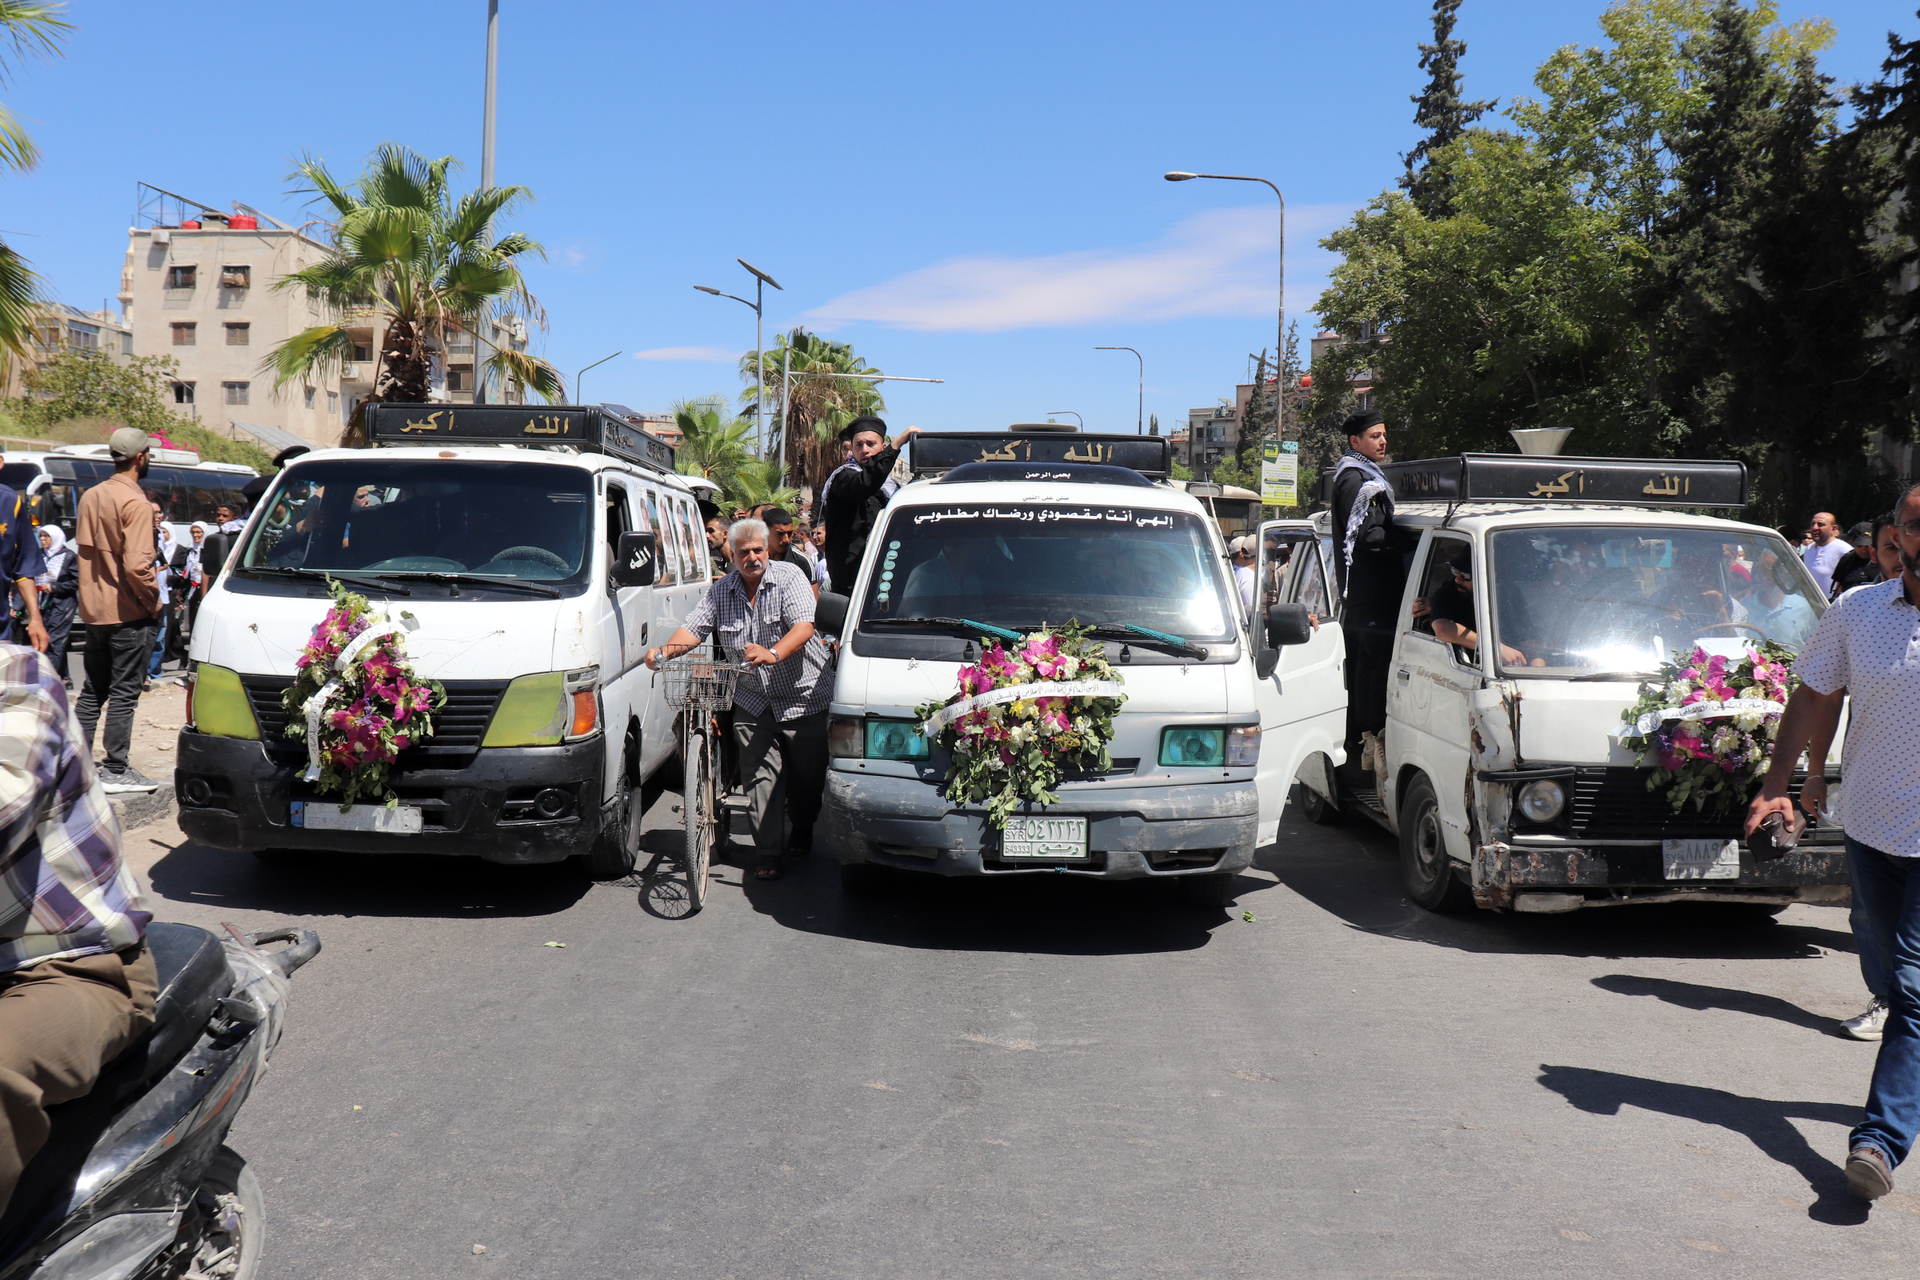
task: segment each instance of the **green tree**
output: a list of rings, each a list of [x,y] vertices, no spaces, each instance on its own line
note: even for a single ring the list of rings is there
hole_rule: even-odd
[[[1909,193],[1920,192],[1920,38],[1904,41],[1889,33],[1889,53],[1878,80],[1858,91],[1855,101],[1860,114],[1857,143],[1882,161],[1875,195],[1884,212],[1882,247],[1890,254],[1889,279],[1910,282],[1920,275],[1920,204]],[[1895,285],[1886,304],[1888,315],[1877,334],[1877,351],[1897,384],[1889,405],[1890,426],[1909,438],[1920,425],[1920,289]]]
[[[517,230],[490,236],[490,224],[532,197],[524,186],[498,187],[454,195],[447,178],[458,163],[452,156],[430,160],[397,145],[383,144],[352,186],[342,186],[319,160],[304,158],[289,177],[300,180],[337,216],[331,250],[321,261],[274,281],[275,290],[301,289],[334,311],[336,319],[297,334],[275,347],[261,366],[282,386],[293,380],[327,375],[354,354],[351,328],[385,324],[371,401],[419,403],[428,399],[430,352],[456,330],[481,331],[499,303],[543,326],[545,314],[525,283],[519,262],[545,253],[537,242]],[[564,397],[563,379],[551,364],[526,353],[497,347],[485,366],[502,380],[550,401]],[[358,411],[348,433],[358,432]]]
[[[887,407],[875,381],[844,375],[881,373],[856,354],[850,344],[836,343],[797,326],[791,333],[776,334],[774,345],[761,354],[758,378],[753,352],[741,358],[740,375],[749,388],[740,394],[749,417],[757,381],[764,381],[774,421],[783,423],[785,474],[790,480],[816,490],[841,459],[835,436],[854,417],[883,415]],[[789,403],[781,404],[783,370],[791,371],[787,394]]]
[[[745,509],[764,504],[774,505],[795,513],[801,496],[797,489],[784,485],[780,464],[772,460],[747,459],[734,470],[723,485],[723,495],[727,502],[737,509]]]
[[[0,384],[14,362],[32,359],[33,331],[42,314],[43,286],[25,259],[0,239]],[[64,4],[30,0],[0,0],[0,85],[6,82],[15,66],[29,56],[56,56],[71,25],[56,16]],[[0,169],[23,171],[34,167],[40,154],[21,118],[0,102]]]
[[[676,450],[676,468],[681,474],[696,475],[711,480],[725,488],[735,472],[750,459],[749,447],[753,424],[751,419],[731,416],[724,396],[718,394],[707,397],[677,402],[671,407],[683,440]]]
[[[68,443],[103,443],[117,426],[134,426],[154,436],[161,445],[195,449],[206,460],[245,464],[265,474],[273,470],[270,457],[256,446],[232,440],[173,414],[168,407],[171,385],[178,369],[172,357],[134,357],[122,362],[97,349],[65,348],[22,377],[27,396],[7,404],[22,434],[65,439]]]
[[[1473,123],[1496,104],[1493,100],[1463,102],[1459,60],[1466,53],[1467,44],[1451,37],[1462,0],[1433,0],[1434,43],[1419,43],[1419,66],[1431,75],[1423,93],[1411,99],[1416,105],[1414,123],[1426,133],[1404,159],[1407,168],[1399,184],[1415,205],[1427,217],[1445,217],[1452,211],[1444,175],[1431,169],[1432,154],[1457,140]]]

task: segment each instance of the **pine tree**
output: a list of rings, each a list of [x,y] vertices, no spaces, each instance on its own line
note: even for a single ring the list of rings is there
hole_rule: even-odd
[[[1449,217],[1452,211],[1444,175],[1434,173],[1430,162],[1433,152],[1455,141],[1472,123],[1496,104],[1493,100],[1462,102],[1459,61],[1468,48],[1464,42],[1451,38],[1461,0],[1433,0],[1434,43],[1420,43],[1419,67],[1431,75],[1424,93],[1409,100],[1417,104],[1414,122],[1426,134],[1404,158],[1407,170],[1400,183],[1422,214],[1434,218]]]
[[[1912,194],[1920,191],[1920,38],[1904,41],[1889,32],[1889,53],[1879,80],[1855,93],[1854,103],[1861,119],[1853,139],[1878,167],[1873,174],[1889,256],[1885,275],[1892,296],[1887,305],[1889,315],[1874,336],[1874,345],[1895,383],[1889,396],[1890,426],[1899,435],[1910,439],[1920,424],[1920,206]]]

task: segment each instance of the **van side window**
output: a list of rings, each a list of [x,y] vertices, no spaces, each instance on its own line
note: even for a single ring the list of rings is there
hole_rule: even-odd
[[[703,581],[707,575],[702,566],[701,559],[696,553],[698,542],[694,533],[696,512],[685,498],[677,498],[675,502],[677,531],[688,582]]]
[[[662,520],[659,495],[653,487],[649,486],[644,489],[648,526],[658,536],[659,544],[658,567],[656,585],[665,586],[675,585],[679,581],[678,556],[672,551],[671,536]]]
[[[632,528],[629,512],[629,498],[625,486],[616,481],[609,480],[606,489],[605,514],[607,561],[609,568],[614,564],[620,536]]]
[[[1470,589],[1455,581],[1455,566],[1464,562],[1471,572],[1472,557],[1470,544],[1464,539],[1452,537],[1436,537],[1431,541],[1427,560],[1421,576],[1417,602],[1424,602],[1424,608],[1417,608],[1415,614],[1404,620],[1404,628],[1428,635],[1435,635],[1433,623],[1436,617],[1460,614],[1462,607],[1461,592],[1465,588],[1464,608],[1470,613],[1473,604]],[[1454,660],[1469,665],[1475,664],[1471,651],[1450,646]]]
[[[1330,617],[1327,587],[1323,564],[1315,545],[1302,542],[1294,554],[1302,562],[1295,579],[1290,601],[1306,605],[1312,613],[1324,620]]]

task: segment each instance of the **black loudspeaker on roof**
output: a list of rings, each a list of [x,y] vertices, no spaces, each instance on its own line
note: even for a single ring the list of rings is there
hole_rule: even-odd
[[[511,443],[531,447],[568,447],[585,452],[601,452],[655,471],[674,472],[674,447],[646,432],[617,405],[507,405],[371,404],[364,409],[368,440],[375,445],[489,445]]]

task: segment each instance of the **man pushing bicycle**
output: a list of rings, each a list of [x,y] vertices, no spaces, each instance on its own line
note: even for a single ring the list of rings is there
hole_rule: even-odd
[[[663,647],[648,651],[646,665],[657,671],[662,655],[677,658],[716,634],[729,660],[744,662],[750,670],[739,678],[733,693],[733,733],[742,785],[748,796],[756,854],[755,878],[768,881],[781,877],[783,818],[791,817],[792,831],[784,852],[795,857],[810,853],[813,826],[819,812],[827,758],[827,712],[833,690],[826,649],[814,634],[815,599],[805,575],[790,563],[768,561],[768,528],[760,520],[748,519],[733,523],[726,534],[734,570],[717,580]]]

